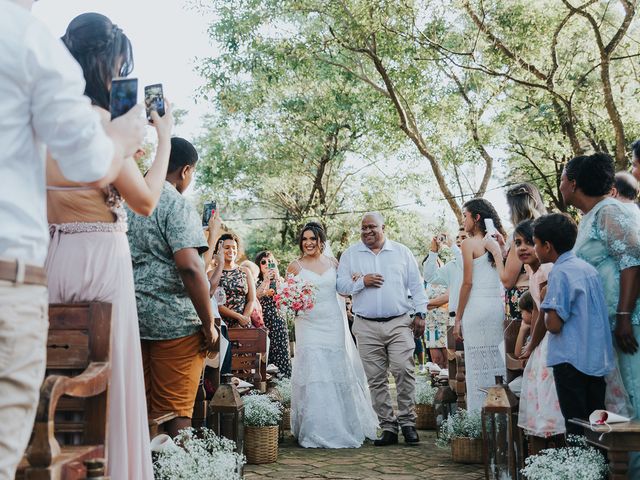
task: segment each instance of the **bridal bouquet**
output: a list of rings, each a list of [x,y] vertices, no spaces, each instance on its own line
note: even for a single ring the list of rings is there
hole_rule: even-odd
[[[289,274],[284,282],[281,282],[274,297],[276,305],[284,316],[288,319],[292,316],[297,316],[300,312],[313,309],[315,301],[315,287],[309,281],[294,277],[292,274]]]

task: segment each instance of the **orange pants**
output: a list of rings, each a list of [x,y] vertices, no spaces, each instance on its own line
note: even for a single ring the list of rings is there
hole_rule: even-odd
[[[190,336],[168,340],[142,340],[141,345],[148,411],[156,413],[165,412],[175,412],[178,416],[191,418],[198,386],[205,362],[205,352],[200,351],[204,341],[203,333],[199,332]]]

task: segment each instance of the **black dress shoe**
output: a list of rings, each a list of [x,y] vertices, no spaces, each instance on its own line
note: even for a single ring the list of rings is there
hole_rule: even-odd
[[[383,431],[381,437],[378,439],[374,440],[374,446],[385,446],[389,445],[398,444],[398,434],[388,431]]]
[[[401,428],[405,441],[405,443],[411,444],[415,444],[419,442],[419,437],[416,428],[413,426],[404,426]]]

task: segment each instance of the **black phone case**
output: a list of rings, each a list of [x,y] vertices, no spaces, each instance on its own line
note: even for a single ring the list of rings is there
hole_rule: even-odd
[[[215,211],[216,207],[216,202],[209,202],[204,204],[203,214],[202,219],[202,225],[204,226],[208,226],[209,221],[213,211]]]
[[[138,81],[135,77],[130,79],[113,79],[110,94],[110,111],[112,120],[127,113],[132,108],[136,105],[137,101],[138,85]]]

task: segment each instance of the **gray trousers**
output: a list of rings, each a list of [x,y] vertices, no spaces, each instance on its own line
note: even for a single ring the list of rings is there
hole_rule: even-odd
[[[412,320],[410,315],[406,314],[386,322],[377,322],[363,319],[356,315],[353,322],[352,332],[356,336],[359,352],[368,381],[374,410],[377,414],[382,430],[398,433],[398,426],[415,426],[415,366],[413,356],[415,345],[413,333],[410,327]],[[388,375],[389,369],[395,378],[397,393],[398,412],[396,417],[393,409],[388,382]]]

